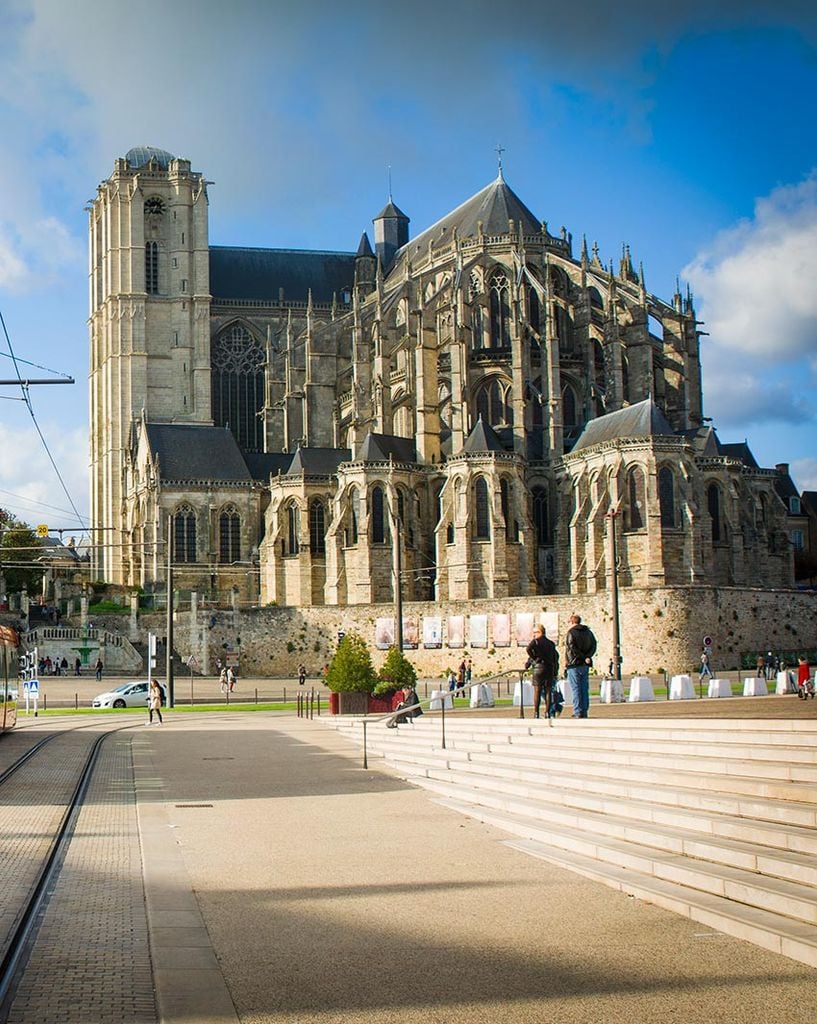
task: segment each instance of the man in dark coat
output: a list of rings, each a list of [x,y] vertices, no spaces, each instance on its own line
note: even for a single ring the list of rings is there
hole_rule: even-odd
[[[534,717],[539,719],[541,699],[543,692],[545,697],[547,718],[552,718],[556,711],[557,703],[554,699],[554,684],[558,673],[559,655],[554,643],[546,637],[544,627],[538,624],[534,629],[533,638],[527,648],[528,662],[526,667],[532,667]]]
[[[589,672],[597,645],[596,638],[587,626],[582,623],[579,615],[574,614],[569,618],[570,625],[566,640],[566,658],[567,676],[572,688],[574,711],[573,718],[587,718],[589,711]]]

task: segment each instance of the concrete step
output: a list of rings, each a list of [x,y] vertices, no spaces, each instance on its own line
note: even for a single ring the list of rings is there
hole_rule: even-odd
[[[602,883],[627,894],[680,914],[716,930],[817,968],[817,929],[771,911],[748,906],[717,894],[695,891],[686,886],[635,871],[573,852],[566,853],[532,839],[507,840],[506,845]]]
[[[453,769],[428,768],[426,777],[466,789],[474,795],[472,799],[479,800],[479,794],[486,792],[521,797],[535,804],[555,805],[660,826],[666,825],[691,832],[748,842],[754,845],[812,855],[817,854],[817,830],[813,827],[786,825],[758,817],[658,803],[646,792],[643,799],[633,799],[615,791],[605,793],[595,790],[602,783],[591,780],[577,779],[581,786],[574,786],[571,778],[555,780],[552,776],[533,781],[516,778],[500,778],[486,771],[472,771],[473,765],[456,765]]]
[[[641,849],[658,850],[786,879],[792,879],[807,885],[817,886],[817,863],[812,856],[788,849],[772,848],[759,843],[691,831],[674,825],[631,819],[615,813],[603,813],[574,807],[548,804],[545,800],[533,800],[514,795],[485,790],[470,790],[457,781],[446,781],[432,777],[416,779],[418,783],[445,798],[473,806],[477,813],[485,812],[504,817],[521,827],[525,825],[532,831],[565,830],[571,834],[592,837],[594,844],[602,844],[608,840],[636,845]],[[542,838],[528,830],[528,837]]]

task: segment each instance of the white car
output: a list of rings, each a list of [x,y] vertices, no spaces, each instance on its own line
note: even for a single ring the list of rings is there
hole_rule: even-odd
[[[149,685],[146,681],[131,683],[126,683],[110,691],[104,692],[93,699],[92,708],[115,708],[136,707],[143,708],[147,707]]]

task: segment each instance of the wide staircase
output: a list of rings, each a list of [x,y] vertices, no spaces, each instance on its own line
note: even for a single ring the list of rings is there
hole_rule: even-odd
[[[445,747],[439,717],[428,716],[389,730],[382,720],[367,722],[366,747],[368,759],[380,759],[407,779],[432,791],[443,804],[512,834],[509,845],[764,948],[817,967],[817,721],[632,720],[545,721],[451,716],[445,715]],[[319,719],[362,744],[364,732],[361,719],[339,717]]]

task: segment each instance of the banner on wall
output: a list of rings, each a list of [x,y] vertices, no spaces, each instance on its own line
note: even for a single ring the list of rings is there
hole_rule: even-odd
[[[403,649],[417,649],[419,645],[419,627],[417,617],[404,617],[402,621],[403,627]]]
[[[510,630],[511,626],[510,619],[510,615],[506,613],[501,613],[492,615],[492,635],[494,647],[506,647],[510,646]]]
[[[539,621],[544,626],[546,635],[550,639],[556,644],[558,641],[559,617],[558,612],[542,612],[539,617]]]
[[[387,650],[395,644],[395,622],[393,617],[380,617],[375,620],[375,648],[382,650]]]
[[[462,648],[464,645],[464,633],[465,619],[461,614],[456,616],[449,616],[447,622],[447,646],[450,648]]]
[[[526,647],[531,642],[534,624],[534,613],[516,613],[516,642],[517,646]]]
[[[423,647],[430,649],[442,647],[442,618],[438,616],[425,616],[423,619]]]
[[[471,615],[469,623],[469,632],[470,646],[476,648],[487,648],[487,630],[488,620],[487,615],[481,614],[479,615]]]

